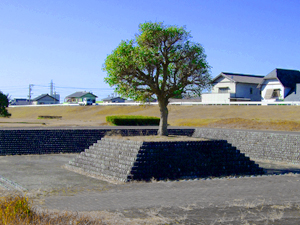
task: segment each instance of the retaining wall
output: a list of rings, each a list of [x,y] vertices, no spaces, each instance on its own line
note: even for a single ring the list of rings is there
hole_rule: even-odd
[[[68,153],[78,153],[83,151],[99,140],[108,132],[113,129],[31,129],[15,130],[11,129],[9,130],[0,130],[0,155],[11,155],[34,154]],[[119,132],[123,135],[153,135],[157,134],[157,129],[114,129],[115,132]],[[191,136],[195,129],[169,129],[169,134],[184,135]]]
[[[111,129],[42,129],[38,130],[30,129],[18,130],[11,129],[9,130],[0,130],[0,155],[33,154],[66,153],[71,153],[82,152],[94,143],[101,139],[107,131],[111,131]],[[290,162],[300,164],[300,133],[268,132],[257,131],[216,129],[204,128],[197,128],[195,129],[169,129],[170,134],[193,136],[211,139],[226,140],[242,152],[252,159],[263,159],[265,160]],[[121,132],[124,135],[137,135],[142,134],[147,135],[156,134],[157,129],[144,129],[113,129]]]
[[[300,162],[300,133],[273,132],[253,131],[243,130],[202,128],[197,128],[192,136],[211,139],[226,140],[247,156],[254,160],[258,159],[263,160],[268,160],[282,162],[287,162],[299,164]]]

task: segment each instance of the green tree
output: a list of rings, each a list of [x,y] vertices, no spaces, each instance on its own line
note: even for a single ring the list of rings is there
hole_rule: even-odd
[[[11,115],[12,114],[8,113],[7,109],[5,108],[7,108],[9,104],[8,95],[3,94],[0,90],[0,116],[3,117],[10,117]]]
[[[169,26],[159,23],[147,22],[139,25],[139,32],[133,40],[122,41],[112,53],[106,59],[103,68],[107,73],[105,80],[110,86],[115,87],[115,91],[124,97],[139,101],[144,101],[152,97],[156,96],[160,110],[160,122],[158,135],[168,135],[167,127],[168,107],[169,99],[175,96],[178,96],[186,92],[198,92],[204,88],[208,87],[211,80],[209,71],[210,67],[207,62],[203,47],[198,43],[194,43],[190,41],[191,37],[190,32],[185,31],[185,27]]]

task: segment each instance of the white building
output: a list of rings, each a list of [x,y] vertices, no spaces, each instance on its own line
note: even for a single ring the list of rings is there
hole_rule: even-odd
[[[264,78],[260,83],[258,86],[261,90],[261,95],[262,101],[268,102],[272,102],[280,100],[291,101],[300,101],[300,97],[299,93],[297,93],[297,86],[298,88],[298,92],[300,91],[300,85],[299,87],[300,81],[300,71],[294,70],[280,69],[276,68],[266,76]]]
[[[257,88],[258,84],[263,80],[264,76],[241,74],[223,72],[212,80],[212,85],[213,85],[211,93],[202,94],[202,102],[207,103],[226,103],[234,101],[261,101],[260,89]]]

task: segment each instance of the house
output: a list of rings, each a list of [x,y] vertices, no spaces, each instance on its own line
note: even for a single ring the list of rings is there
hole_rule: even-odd
[[[259,84],[258,87],[261,91],[261,100],[267,102],[271,102],[280,100],[291,101],[300,101],[300,71],[296,70],[280,69],[276,68],[267,75],[263,79]]]
[[[90,92],[85,92],[86,91],[82,92],[76,92],[70,95],[65,97],[65,102],[70,103],[78,103],[86,101],[94,103],[96,103],[96,100],[97,96]]]
[[[222,72],[216,77],[212,81],[212,89],[211,93],[206,93],[202,94],[202,102],[211,103],[226,103],[234,101],[261,101],[260,89],[256,87],[260,84],[264,77],[259,75],[240,74],[236,73]]]
[[[116,97],[112,96],[113,97],[108,96],[107,98],[102,99],[103,103],[121,103],[125,102],[125,99],[124,99],[120,97]]]
[[[33,105],[48,104],[58,104],[59,102],[59,100],[54,97],[49,95],[50,94],[43,94],[37,97],[32,100],[31,101]]]
[[[10,103],[10,105],[29,105],[30,104],[28,99],[24,98],[14,98]]]

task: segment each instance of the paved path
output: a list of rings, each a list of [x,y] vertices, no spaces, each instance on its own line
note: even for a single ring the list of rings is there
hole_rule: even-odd
[[[197,221],[197,215],[205,217],[207,213],[199,210],[205,208],[218,208],[211,211],[221,210],[221,208],[234,206],[238,202],[257,202],[261,201],[264,205],[300,204],[300,175],[295,174],[268,176],[205,180],[198,180],[174,182],[132,183],[117,185],[87,177],[64,169],[62,166],[77,155],[75,154],[59,154],[55,155],[0,156],[0,166],[1,176],[20,185],[28,190],[28,196],[37,196],[42,200],[41,207],[48,209],[66,210],[73,211],[99,211],[108,210],[112,212],[117,211],[121,212],[125,214],[130,211],[129,217],[136,215],[137,211],[145,210],[151,208],[166,208],[165,213],[171,210],[175,210],[177,215],[184,215],[188,212],[185,210],[178,211],[179,208],[184,209],[192,205],[198,209],[190,217]],[[262,163],[269,173],[292,172],[300,172],[300,167],[284,164],[270,164]]]

